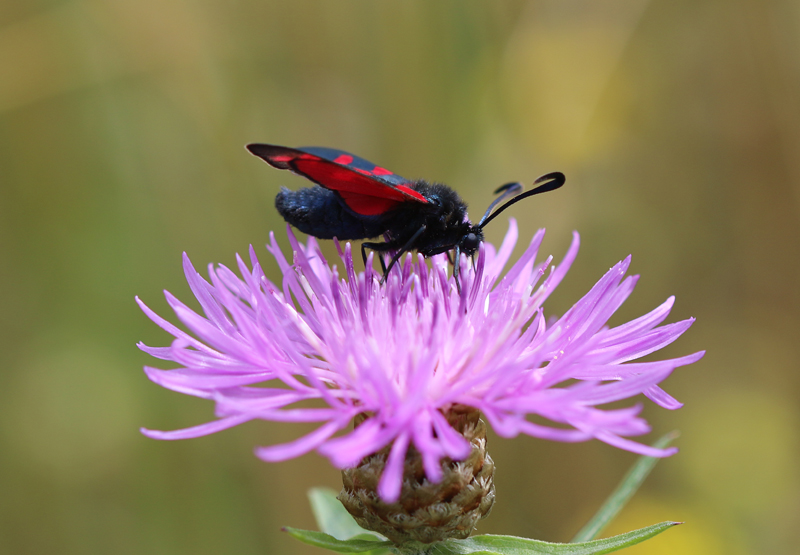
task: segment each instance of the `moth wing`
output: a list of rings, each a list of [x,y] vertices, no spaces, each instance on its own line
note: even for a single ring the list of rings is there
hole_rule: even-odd
[[[379,216],[396,208],[403,203],[412,202],[427,204],[429,200],[409,186],[412,182],[364,159],[343,151],[322,147],[311,147],[293,148],[264,144],[251,144],[246,147],[251,153],[261,158],[274,167],[289,170],[310,180],[325,188],[336,192],[346,206],[355,213],[362,216]]]

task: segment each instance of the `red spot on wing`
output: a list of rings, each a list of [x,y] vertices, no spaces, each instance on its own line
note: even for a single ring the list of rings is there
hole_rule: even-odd
[[[295,156],[285,155],[276,155],[274,156],[269,156],[269,160],[275,162],[287,162],[295,158],[293,157]]]
[[[351,169],[364,175],[365,175],[369,176],[373,174],[367,170],[366,170],[359,168],[351,168]]]
[[[339,192],[340,195],[348,207],[358,214],[368,216],[375,216],[383,214],[396,208],[400,203],[394,200],[345,192]]]
[[[342,154],[333,160],[333,162],[343,165],[348,165],[352,163],[353,159],[354,158],[350,155]]]
[[[384,168],[376,166],[372,171],[372,174],[377,176],[384,175],[392,175],[392,172]]]

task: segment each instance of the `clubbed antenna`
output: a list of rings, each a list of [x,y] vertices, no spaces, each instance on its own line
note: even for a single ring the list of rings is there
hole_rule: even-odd
[[[510,182],[499,187],[492,193],[496,194],[503,193],[498,197],[489,205],[489,206],[478,224],[479,229],[483,223],[489,216],[495,206],[505,199],[523,190],[523,184],[519,182]]]
[[[503,195],[497,199],[492,203],[484,216],[476,227],[479,229],[483,228],[498,215],[512,205],[524,199],[534,195],[551,191],[559,188],[564,185],[566,179],[563,173],[559,172],[553,172],[542,176],[537,179],[534,184],[542,183],[542,185],[524,193],[518,195],[507,202],[494,212],[490,214],[491,209],[501,200],[519,189],[514,185],[520,185],[517,183],[510,183],[502,186],[496,192],[504,191]]]

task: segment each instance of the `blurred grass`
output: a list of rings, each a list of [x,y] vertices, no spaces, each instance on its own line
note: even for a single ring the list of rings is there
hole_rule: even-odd
[[[674,293],[678,299],[672,320],[696,315],[698,322],[667,354],[709,349],[704,361],[669,378],[666,388],[687,404],[677,414],[646,406],[657,433],[680,427],[682,454],[661,463],[619,526],[629,529],[672,518],[689,523],[638,548],[641,553],[790,553],[800,538],[798,347],[800,284],[800,6],[787,0],[672,1],[610,0],[322,2],[144,0],[137,2],[7,0],[0,5],[0,480],[0,553],[306,553],[279,530],[280,526],[314,527],[304,492],[311,486],[337,487],[338,475],[317,455],[270,466],[252,457],[252,446],[288,440],[296,433],[291,427],[256,423],[200,440],[162,444],[139,436],[139,425],[166,429],[200,423],[213,415],[210,404],[166,392],[148,382],[139,368],[153,362],[134,348],[138,340],[159,346],[169,341],[132,303],[136,293],[161,314],[168,314],[162,288],[188,301],[179,256],[185,249],[199,268],[209,262],[229,264],[252,243],[262,255],[269,230],[284,228],[271,205],[279,185],[302,186],[301,180],[271,170],[242,150],[250,140],[292,145],[319,144],[353,151],[404,175],[440,180],[457,188],[479,215],[497,184],[559,170],[567,173],[568,187],[516,210],[524,237],[544,225],[549,231],[544,250],[561,255],[574,228],[582,232],[582,253],[548,310],[561,313],[612,264],[630,252],[643,281],[615,321],[641,314]],[[491,441],[497,468],[498,504],[479,531],[566,541],[588,518],[635,458],[600,444],[560,445],[522,438]],[[496,242],[505,230],[498,224],[488,235]]]

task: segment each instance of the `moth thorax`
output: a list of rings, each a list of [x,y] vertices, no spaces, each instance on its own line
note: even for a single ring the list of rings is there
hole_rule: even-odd
[[[421,456],[413,447],[409,447],[406,457],[400,499],[394,503],[387,503],[378,496],[377,487],[388,457],[391,445],[361,461],[360,466],[342,471],[343,488],[338,498],[361,527],[380,533],[396,544],[411,542],[431,543],[451,538],[464,539],[471,534],[478,520],[488,515],[494,503],[495,491],[493,480],[494,464],[486,449],[486,427],[479,412],[469,407],[456,406],[444,414],[452,427],[470,442],[471,452],[464,461],[442,460],[443,478],[439,483],[432,483],[425,478]],[[365,414],[356,419],[356,427],[370,416]]]

